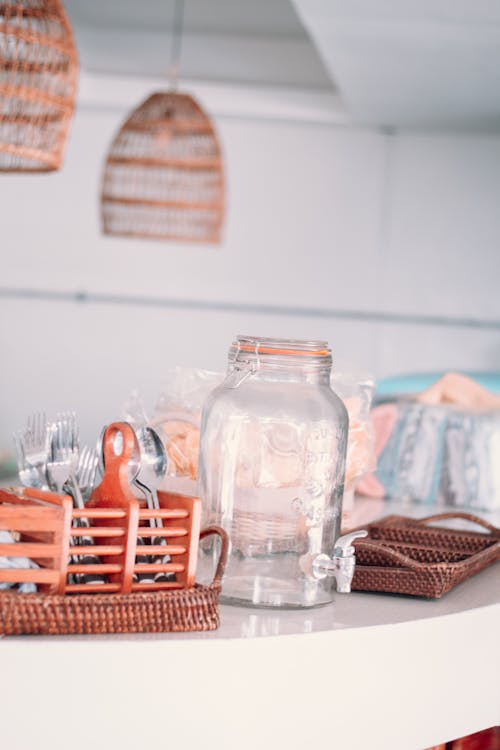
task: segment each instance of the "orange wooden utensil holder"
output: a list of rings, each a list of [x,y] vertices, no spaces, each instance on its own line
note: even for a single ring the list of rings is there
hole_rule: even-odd
[[[24,594],[10,590],[0,591],[0,634],[83,634],[212,630],[219,626],[219,597],[229,544],[227,534],[218,527],[210,527],[199,533],[199,502],[197,498],[187,498],[166,493],[159,493],[161,509],[155,514],[163,520],[165,537],[174,537],[176,544],[149,546],[148,551],[164,555],[167,551],[175,562],[162,566],[155,564],[154,570],[162,569],[176,573],[174,582],[132,583],[126,573],[127,565],[140,573],[141,564],[123,565],[120,560],[134,560],[137,542],[132,529],[144,537],[163,530],[138,526],[141,520],[146,521],[154,511],[138,509],[137,525],[128,523],[136,515],[125,508],[96,508],[73,509],[71,498],[33,489],[0,490],[0,528],[12,532],[17,541],[13,544],[0,544],[0,555],[29,557],[41,567],[32,569],[0,569],[0,582],[20,583],[30,581],[37,584],[38,593]],[[212,583],[206,586],[194,583],[198,539],[216,533],[221,539],[220,558]],[[70,574],[79,572],[112,575],[114,579],[107,584],[69,583]],[[116,561],[93,565],[80,565],[69,561],[69,555],[82,553],[97,554]],[[98,543],[86,546],[71,544],[75,537],[84,534]],[[90,520],[90,528],[73,528],[72,520],[84,515]]]
[[[20,540],[14,544],[0,544],[0,556],[28,557],[39,564],[40,568],[20,569],[0,569],[0,583],[20,583],[31,582],[36,584],[39,590],[49,593],[64,593],[67,579],[72,517],[72,499],[68,496],[62,496],[30,488],[15,490],[0,490],[0,529],[12,532]]]
[[[133,498],[128,506],[106,508],[94,507],[78,510],[73,508],[71,498],[29,488],[17,490],[0,490],[0,528],[14,533],[20,540],[15,544],[0,544],[0,556],[29,557],[41,567],[26,569],[0,569],[0,582],[18,583],[35,582],[39,590],[49,594],[153,591],[188,588],[194,586],[200,529],[200,499],[159,492],[160,511],[141,509],[138,499]],[[144,545],[140,547],[139,555],[169,555],[173,562],[144,564],[135,562],[138,538],[148,538],[152,536],[166,538],[167,545]],[[133,573],[168,572],[175,573],[175,581],[133,583]],[[92,573],[109,577],[109,583],[71,583],[71,575]],[[97,564],[84,564],[73,561],[73,556],[98,555],[103,562]],[[153,528],[138,525],[152,517],[162,518],[163,528]],[[90,528],[74,527],[72,521],[84,517],[90,520]],[[84,536],[92,540],[92,544],[78,545],[76,538]]]
[[[129,463],[137,447],[135,433],[126,422],[112,423],[106,430],[103,440],[105,472],[101,483],[96,489],[84,510],[73,510],[73,518],[88,518],[92,526],[90,535],[96,537],[96,547],[80,547],[74,551],[78,554],[90,554],[99,555],[103,561],[102,565],[91,566],[84,564],[76,568],[70,565],[70,572],[81,573],[101,573],[107,575],[110,582],[103,584],[68,584],[66,591],[82,592],[99,591],[118,591],[123,594],[135,591],[187,588],[194,586],[200,529],[201,506],[198,498],[158,492],[160,510],[145,509],[132,492],[129,481]],[[151,583],[133,582],[134,574],[161,573],[175,573],[175,581]],[[168,556],[173,560],[168,563],[137,563],[135,557],[139,555]],[[115,441],[120,434],[122,439],[122,449],[119,455],[114,452]],[[81,536],[89,536],[88,529],[77,529],[76,533]],[[161,519],[161,525],[152,527],[149,523],[151,519]],[[158,539],[164,539],[168,544],[158,544]],[[144,542],[138,550],[138,538]],[[154,538],[155,546],[148,543]]]

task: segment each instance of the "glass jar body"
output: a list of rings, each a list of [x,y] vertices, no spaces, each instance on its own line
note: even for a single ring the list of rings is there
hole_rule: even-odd
[[[227,531],[231,540],[231,550],[222,589],[222,599],[227,602],[276,607],[308,607],[332,602],[334,585],[331,578],[317,580],[312,573],[312,560],[320,553],[331,555],[340,530],[348,423],[346,408],[329,386],[330,365],[313,372],[298,367],[278,368],[240,364],[231,365],[227,378],[208,398],[202,417],[199,472],[200,494],[202,501],[203,525],[218,524]],[[217,552],[208,544],[202,547],[200,566],[208,578]]]

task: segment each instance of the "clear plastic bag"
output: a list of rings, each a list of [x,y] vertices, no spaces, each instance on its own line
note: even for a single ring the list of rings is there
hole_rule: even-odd
[[[125,407],[125,418],[134,425],[149,425],[157,431],[164,443],[169,460],[167,474],[161,488],[167,490],[194,494],[196,491],[201,413],[204,402],[210,392],[222,382],[225,374],[204,370],[178,366],[166,372],[163,386],[156,404],[152,411],[148,414],[139,395],[134,391]]]
[[[343,506],[343,526],[349,525],[349,515],[353,506],[354,493],[356,485],[362,476],[368,472],[373,471],[376,465],[376,459],[374,447],[374,435],[370,416],[370,412],[375,386],[375,381],[371,376],[350,366],[337,367],[332,373],[331,382],[332,388],[343,401],[349,414],[349,426],[345,483]]]

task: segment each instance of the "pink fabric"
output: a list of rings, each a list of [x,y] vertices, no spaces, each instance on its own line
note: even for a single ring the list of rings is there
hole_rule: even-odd
[[[473,411],[500,408],[500,396],[491,393],[467,376],[457,373],[449,372],[415,398],[421,403],[432,405],[447,403],[458,404]],[[375,442],[375,454],[377,458],[383,450],[394,427],[397,417],[397,407],[395,403],[381,405],[374,408],[371,413],[371,418]],[[384,496],[386,490],[374,474],[368,474],[361,478],[356,487],[358,493],[372,497],[380,498]]]
[[[378,406],[371,411],[371,418],[374,435],[374,442],[375,454],[377,458],[382,452],[388,440],[396,422],[398,413],[396,404],[392,403]],[[386,490],[374,474],[370,473],[361,478],[356,487],[356,491],[363,495],[378,498],[384,497]]]

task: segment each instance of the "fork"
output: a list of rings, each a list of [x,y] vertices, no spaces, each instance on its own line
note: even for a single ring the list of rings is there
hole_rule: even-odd
[[[86,475],[92,468],[86,465],[91,462],[86,453],[79,461],[78,430],[75,413],[61,413],[51,427],[51,460],[47,464],[47,472],[51,482],[56,486],[58,492],[62,493],[66,487],[72,496],[75,506],[82,510],[85,506],[77,475],[85,470]],[[106,583],[106,577],[96,574],[78,574],[75,579],[80,582]],[[100,563],[99,557],[92,554],[87,554],[73,557],[75,562],[94,564]],[[77,537],[76,545],[92,545],[93,541],[90,536]],[[90,528],[88,519],[80,518],[75,520],[75,525],[81,528]],[[85,481],[90,482],[92,478],[90,474]]]
[[[70,476],[71,468],[71,457],[67,441],[67,436],[65,426],[60,420],[49,425],[49,454],[46,465],[46,472],[49,486],[51,490],[61,494],[64,492],[64,487]],[[80,563],[80,558],[76,555],[72,555],[71,560],[75,563]]]
[[[34,487],[42,489],[47,487],[42,483],[38,470],[27,466],[24,448],[24,443],[22,433],[18,432],[13,434],[14,445],[15,445],[18,470],[18,473],[21,484],[26,487]]]
[[[93,451],[86,446],[85,445],[80,454],[77,472],[77,481],[84,504],[90,497],[94,487],[98,461],[98,457],[96,451]]]
[[[66,448],[70,461],[71,468],[73,473],[77,469],[79,458],[79,430],[75,412],[63,412],[57,414],[55,423],[60,431],[60,444]]]
[[[61,422],[54,422],[49,427],[49,457],[46,464],[46,472],[50,488],[60,494],[63,493],[65,484],[70,479],[72,457],[67,442],[64,426]]]
[[[50,467],[51,479],[58,492],[62,492],[66,483],[78,509],[84,507],[76,476],[77,469],[79,462],[79,451],[78,428],[75,414],[71,412],[64,412],[58,414],[55,422],[49,426],[50,438]]]
[[[26,429],[21,437],[23,449],[25,467],[29,469],[33,469],[38,473],[39,479],[39,486],[46,486],[46,476],[45,465],[48,457],[49,441],[49,436],[45,413],[36,413],[28,417]]]

